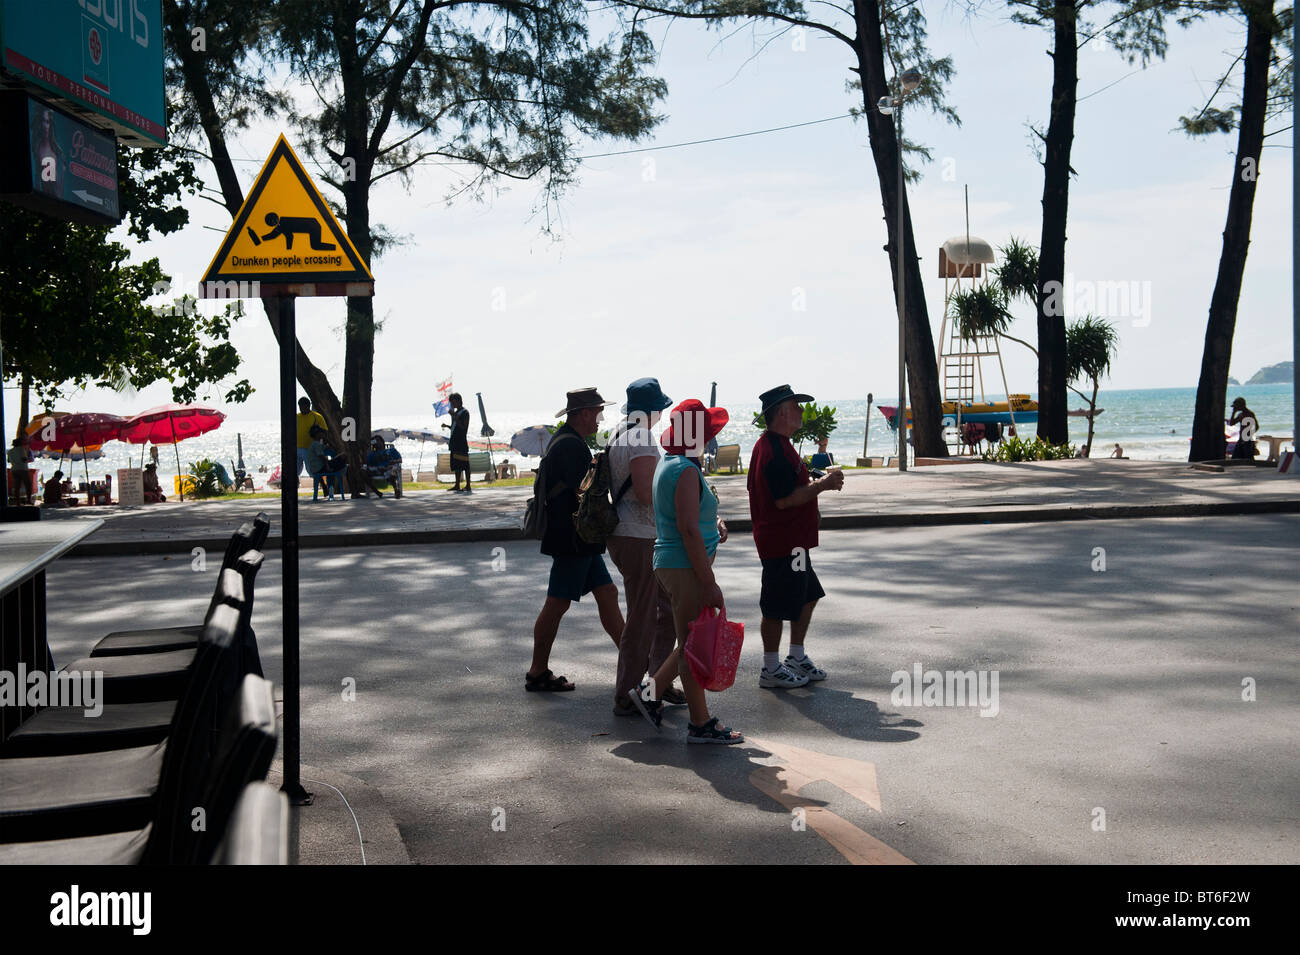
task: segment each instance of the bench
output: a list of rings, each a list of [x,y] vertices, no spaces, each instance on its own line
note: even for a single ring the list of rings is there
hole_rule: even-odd
[[[1268,463],[1278,463],[1282,445],[1286,443],[1294,443],[1294,438],[1291,436],[1277,436],[1260,434],[1256,436],[1256,442],[1261,442],[1265,441],[1269,443],[1269,449],[1266,461]]]
[[[490,464],[491,455],[487,452],[472,452],[468,454],[470,475],[471,481],[475,475],[483,476],[488,480],[492,480],[494,476]],[[441,480],[441,476],[445,475],[455,479],[455,472],[452,467],[451,452],[439,452],[436,457],[434,476],[435,481]]]

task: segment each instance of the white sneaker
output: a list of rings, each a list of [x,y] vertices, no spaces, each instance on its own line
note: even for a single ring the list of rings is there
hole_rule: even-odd
[[[801,660],[797,660],[792,656],[787,656],[782,665],[796,674],[801,674],[806,677],[808,681],[818,681],[825,680],[827,676],[826,672],[814,664],[810,657],[806,655]]]
[[[797,672],[782,664],[774,671],[770,671],[764,668],[760,671],[760,688],[775,688],[790,689],[804,686],[809,682],[809,678],[804,674]]]

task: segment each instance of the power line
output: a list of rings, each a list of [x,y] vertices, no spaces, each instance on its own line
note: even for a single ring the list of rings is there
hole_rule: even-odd
[[[751,131],[678,143],[648,146],[579,156],[574,158],[580,161],[654,151],[658,151],[732,140],[823,124],[853,117],[852,112],[826,118]],[[437,165],[442,166],[477,165],[473,162],[438,160],[419,160],[411,165]],[[237,158],[231,157],[231,163],[261,163],[263,160]]]
[[[678,148],[695,145],[731,140],[821,124],[851,117],[853,113],[846,113],[832,117],[760,130],[758,130],[673,144],[659,145],[580,156],[578,160],[583,160],[652,151]]]

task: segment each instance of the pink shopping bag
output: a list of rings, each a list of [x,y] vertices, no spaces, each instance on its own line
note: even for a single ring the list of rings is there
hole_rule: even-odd
[[[727,621],[724,607],[720,612],[706,606],[690,627],[685,647],[685,654],[693,676],[704,689],[712,691],[725,690],[733,684],[740,659],[744,636],[743,622]]]

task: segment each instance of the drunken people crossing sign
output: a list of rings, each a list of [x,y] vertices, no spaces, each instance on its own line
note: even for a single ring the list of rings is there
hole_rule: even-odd
[[[234,219],[200,286],[206,298],[345,295],[350,296],[373,296],[373,277],[283,135],[281,135]]]
[[[294,804],[309,804],[314,796],[302,786],[300,774],[300,729],[298,479],[296,408],[296,299],[308,296],[373,297],[375,280],[282,134],[238,211],[199,287],[204,298],[262,298],[279,345],[281,447],[281,548],[283,671],[283,789]],[[359,479],[354,471],[348,479]]]

